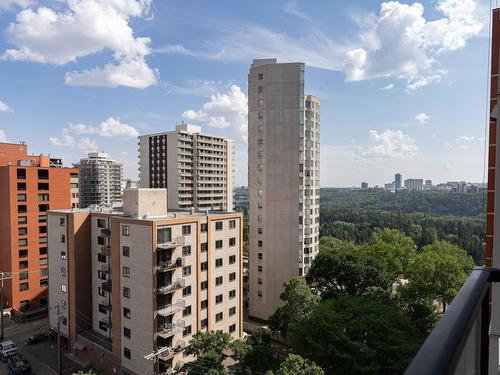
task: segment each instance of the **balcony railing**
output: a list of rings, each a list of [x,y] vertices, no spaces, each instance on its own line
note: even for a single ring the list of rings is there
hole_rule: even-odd
[[[163,338],[167,338],[175,334],[183,331],[185,327],[185,321],[180,319],[175,323],[169,323],[162,326],[158,328],[158,335]]]
[[[106,280],[108,281],[103,282],[101,286],[104,291],[110,293],[112,290],[112,284],[111,280]]]
[[[172,314],[176,312],[184,310],[185,304],[185,300],[179,300],[174,304],[166,305],[162,307],[157,310],[158,314],[162,316],[167,316]]]
[[[159,287],[157,291],[161,294],[165,294],[176,290],[177,289],[184,288],[185,284],[185,280],[183,279],[177,279],[177,280],[170,283],[166,285],[162,286]]]
[[[185,265],[185,261],[182,257],[179,257],[170,259],[158,262],[157,267],[157,271],[166,271],[180,267],[182,267]]]
[[[110,236],[111,234],[111,233],[110,229],[104,228],[101,229],[101,234],[105,236]]]
[[[500,269],[476,267],[453,300],[443,316],[412,361],[404,374],[409,375],[446,374],[488,374],[489,358],[490,353],[489,342],[489,296],[492,283],[500,281]]]
[[[183,236],[179,236],[175,238],[168,242],[162,243],[158,243],[157,246],[158,249],[169,249],[184,245],[184,238]]]
[[[185,342],[181,340],[178,340],[175,345],[176,346],[170,347],[165,347],[161,348],[157,351],[161,354],[159,354],[159,358],[162,360],[167,360],[174,356],[175,354],[180,352],[184,350],[186,346]]]
[[[101,246],[100,249],[100,253],[105,256],[111,256],[111,248],[107,246]]]

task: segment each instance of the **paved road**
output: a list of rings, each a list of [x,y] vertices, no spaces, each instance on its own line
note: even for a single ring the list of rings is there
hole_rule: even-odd
[[[40,331],[40,328],[48,329],[48,319],[43,319],[34,322],[20,323],[6,320],[6,324],[4,332],[4,339],[11,339],[17,344],[20,352],[23,356],[31,362],[33,374],[40,375],[57,375],[57,350],[55,342],[46,342],[30,345],[26,345],[26,339],[35,333]],[[0,361],[0,374],[4,375],[9,373],[7,364]],[[73,367],[73,363],[63,356],[63,369],[68,369]]]

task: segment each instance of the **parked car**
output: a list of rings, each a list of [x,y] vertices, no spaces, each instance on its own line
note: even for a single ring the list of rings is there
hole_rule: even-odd
[[[30,375],[32,372],[31,366],[30,362],[19,355],[18,355],[11,357],[8,361],[8,363],[9,369],[12,375]]]
[[[48,333],[37,333],[27,338],[26,343],[30,345],[46,341],[48,338]]]
[[[7,340],[0,343],[0,359],[4,361],[8,361],[8,358],[12,357],[18,354],[18,352],[17,345],[11,340]]]

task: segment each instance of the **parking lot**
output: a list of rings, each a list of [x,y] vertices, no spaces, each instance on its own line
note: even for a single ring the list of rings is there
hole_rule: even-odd
[[[31,363],[33,374],[40,375],[48,375],[57,374],[57,347],[55,341],[47,341],[31,345],[26,345],[26,339],[35,333],[39,333],[41,329],[48,329],[48,323],[47,318],[33,322],[21,323],[13,322],[5,318],[4,340],[13,340],[18,346],[19,351],[24,358],[28,359]],[[71,374],[72,370],[77,366],[63,355],[63,374]],[[8,365],[0,361],[0,375],[9,374]]]

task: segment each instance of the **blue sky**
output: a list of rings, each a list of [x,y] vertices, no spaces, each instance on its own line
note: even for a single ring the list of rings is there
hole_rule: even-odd
[[[25,139],[34,153],[49,153],[63,158],[68,165],[95,149],[107,152],[125,165],[125,177],[137,178],[137,134],[169,130],[182,121],[201,124],[206,132],[230,137],[236,140],[236,184],[246,184],[246,110],[247,74],[252,58],[276,57],[281,61],[302,61],[306,63],[306,91],[321,99],[321,186],[351,186],[367,180],[371,185],[392,181],[395,172],[400,171],[404,177],[429,178],[435,181],[460,180],[483,181],[487,78],[489,1],[475,0],[394,1],[390,2],[337,0],[258,2],[254,1],[86,0],[0,0],[0,139],[15,142]]]

